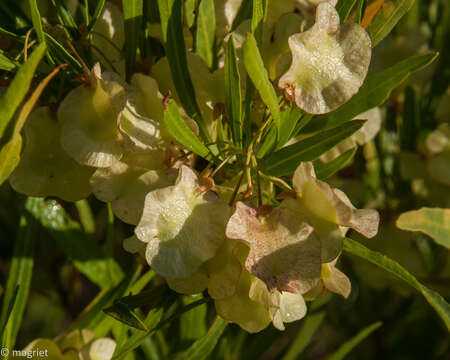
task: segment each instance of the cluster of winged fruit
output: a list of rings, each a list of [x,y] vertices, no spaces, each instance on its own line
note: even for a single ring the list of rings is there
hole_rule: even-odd
[[[173,138],[165,125],[164,116],[179,102],[167,59],[162,57],[151,69],[151,76],[135,73],[127,84],[120,74],[102,71],[99,63],[95,65],[82,84],[67,95],[55,112],[48,107],[36,108],[24,128],[26,143],[20,164],[9,180],[16,191],[34,196],[55,196],[69,202],[85,198],[92,192],[100,201],[110,202],[115,215],[124,222],[135,226],[134,235],[124,241],[124,248],[129,252],[142,254],[154,271],[165,278],[170,288],[182,294],[193,294],[207,290],[219,315],[250,332],[260,331],[270,323],[282,331],[285,323],[301,319],[307,312],[305,301],[313,300],[327,290],[347,297],[351,289],[350,280],[334,266],[342,250],[345,235],[349,227],[367,237],[373,237],[378,231],[378,213],[374,210],[357,210],[343,192],[316,178],[312,162],[300,162],[292,177],[292,186],[283,180],[273,183],[270,179],[259,185],[260,199],[255,195],[253,182],[242,183],[254,159],[241,165],[236,154],[231,153],[220,167],[211,162],[205,169],[199,159]],[[358,91],[366,75],[371,55],[370,37],[360,25],[351,23],[341,25],[333,1],[271,1],[260,47],[269,78],[284,92],[285,98],[306,113],[321,114],[332,111],[347,101]],[[188,50],[187,61],[199,107],[206,124],[205,130],[214,143],[220,140],[220,110],[225,102],[223,60],[212,73],[201,57]],[[216,17],[225,29],[231,25],[239,7],[239,1],[218,1],[221,12]],[[379,113],[369,122],[353,138],[347,139],[351,147],[369,140],[379,129]],[[251,24],[245,20],[232,34],[221,34],[229,41],[233,41],[240,61],[245,35]],[[195,133],[199,132],[196,122],[188,117],[181,105],[179,109],[185,125]],[[252,118],[263,118],[267,112],[254,106]],[[273,190],[281,181],[285,184],[281,198]],[[335,149],[321,158],[325,162],[338,156]],[[103,16],[118,15],[107,6]]]

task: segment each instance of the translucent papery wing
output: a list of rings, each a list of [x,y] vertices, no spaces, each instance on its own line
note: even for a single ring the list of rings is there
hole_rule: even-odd
[[[360,25],[347,23],[339,27],[339,16],[333,6],[325,2],[317,7],[315,25],[307,31],[293,35],[289,39],[289,44],[292,54],[292,63],[290,69],[280,78],[279,87],[285,90],[286,96],[296,102],[297,106],[309,113],[316,114],[322,114],[332,111],[346,102],[356,93],[362,84],[367,73],[371,55],[371,44],[370,37]]]
[[[160,274],[168,278],[183,278],[191,276],[205,262],[215,256],[217,251],[225,239],[224,233],[229,214],[229,206],[214,193],[210,191],[202,193],[199,186],[197,175],[187,166],[181,165],[178,178],[175,186],[171,186],[153,191],[146,195],[143,215],[135,231],[136,236],[142,241],[147,242],[146,257],[149,264]]]
[[[299,212],[285,206],[281,206],[272,210],[268,216],[259,218],[256,215],[256,211],[244,203],[238,202],[236,206],[236,211],[231,218],[227,226],[227,237],[243,240],[249,245],[250,251],[245,264],[247,270],[265,282],[270,290],[278,289],[296,293],[304,293],[314,286],[320,277],[321,249],[319,239],[312,233],[314,229]]]
[[[126,102],[126,96],[123,87],[117,82],[102,79],[99,63],[92,69],[90,84],[77,87],[68,94],[60,105],[57,115],[61,128],[61,144],[65,151],[80,164],[96,167],[110,167],[115,160],[119,160],[123,155],[122,138],[117,125],[119,115]]]
[[[67,201],[76,201],[87,197],[90,193],[89,179],[96,169],[80,165],[67,154],[62,148],[59,140],[61,131],[55,115],[48,107],[41,107],[34,110],[31,114],[24,127],[25,146],[18,166],[10,177],[11,186],[17,191],[26,195],[38,197],[55,196]]]

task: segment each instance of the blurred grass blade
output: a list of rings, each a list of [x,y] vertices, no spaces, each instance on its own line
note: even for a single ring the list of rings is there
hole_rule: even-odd
[[[28,296],[31,281],[34,262],[34,255],[36,239],[36,229],[37,221],[28,213],[39,207],[39,199],[28,197],[25,206],[25,211],[20,220],[20,225],[9,272],[5,294],[3,298],[2,309],[0,319],[0,324],[7,323],[3,332],[1,344],[3,348],[14,349],[16,338],[18,333]],[[15,297],[15,301],[7,321],[8,313],[12,300],[13,302]],[[15,296],[17,287],[19,288]]]
[[[363,126],[366,121],[358,120],[353,120],[330,130],[323,131],[317,134],[300,141],[294,144],[283,148],[263,158],[261,162],[261,168],[264,173],[274,176],[280,176],[292,173],[302,161],[313,161],[340,142],[350,136]]]
[[[414,0],[386,0],[381,9],[377,13],[371,22],[367,29],[371,37],[372,41],[372,46],[374,47],[383,39],[389,34],[394,27],[399,21],[411,8],[414,3]]]
[[[14,291],[12,297],[11,295],[9,299],[7,299],[5,294],[4,293],[2,297],[0,297],[0,305],[2,305],[2,308],[0,308],[0,339],[3,338],[3,334],[7,323],[12,313],[12,311],[16,302],[17,296],[20,287],[21,286],[17,285]],[[9,304],[7,302],[8,300]]]
[[[207,308],[206,304],[202,304],[204,305],[199,306],[192,310],[181,315],[179,321],[179,338],[182,343],[187,344],[191,344],[196,340],[203,336],[207,333],[207,328],[206,324],[207,318]],[[183,297],[183,304],[188,305],[203,298],[203,294],[197,294]]]
[[[70,329],[85,328],[95,329],[100,326],[107,316],[102,310],[113,305],[113,301],[123,296],[131,290],[131,286],[139,275],[141,269],[139,266],[136,270],[126,275],[118,285],[112,285],[109,287],[102,290],[71,325]]]
[[[175,139],[189,150],[204,158],[209,159],[211,158],[210,153],[208,149],[198,138],[185,122],[180,115],[177,105],[174,100],[170,100],[169,104],[164,114],[164,118],[163,122],[168,131]]]
[[[21,66],[6,92],[0,99],[0,140],[2,137],[5,130],[17,109],[22,102],[27,93],[37,67],[44,55],[46,50],[45,44],[41,44],[35,49],[26,63]]]
[[[314,166],[317,178],[321,180],[324,180],[330,177],[349,164],[353,158],[356,152],[357,146],[353,148],[348,150],[343,153],[336,158],[326,163],[319,162]]]
[[[294,360],[299,359],[302,354],[310,343],[313,336],[324,320],[327,312],[323,310],[315,313],[309,314],[302,322],[301,326],[288,350],[281,360]]]
[[[422,285],[418,280],[399,264],[395,261],[377,252],[371,250],[356,241],[346,238],[344,241],[344,250],[352,254],[360,257],[370,262],[391,273],[400,279],[404,281],[413,287],[422,294],[429,303],[436,311],[440,316],[449,330],[450,330],[450,306],[442,296],[436,292]]]
[[[244,64],[247,72],[255,87],[258,91],[263,101],[269,109],[273,120],[279,131],[280,127],[280,110],[277,95],[269,79],[267,71],[264,66],[264,63],[260,54],[255,37],[250,33],[248,33],[245,40],[243,47]]]
[[[196,33],[196,51],[205,61],[209,68],[212,68],[214,64],[215,52],[215,36],[216,24],[215,15],[214,0],[200,0],[198,7],[198,11]]]
[[[358,333],[358,334],[342,345],[339,348],[335,353],[328,358],[328,360],[341,360],[345,358],[356,346],[371,334],[382,325],[382,322],[376,322],[365,328]]]
[[[96,226],[94,216],[91,209],[89,202],[85,199],[83,199],[75,202],[75,203],[81,223],[85,232],[90,234],[94,234]]]
[[[407,79],[410,74],[423,68],[433,62],[437,57],[438,53],[429,53],[424,55],[413,56],[404,60],[385,70],[368,76],[357,94],[351,98],[348,102],[338,109],[328,115],[328,119],[327,128],[333,127],[351,119],[365,111],[382,104],[383,102],[387,100],[393,90]]]
[[[232,133],[234,143],[238,146],[242,146],[242,98],[239,69],[234,44],[233,36],[231,35],[226,45],[225,66],[225,103]]]
[[[10,140],[0,149],[0,184],[2,184],[11,174],[20,162],[20,154],[22,146],[22,137],[20,133],[26,121],[32,110],[45,88],[53,77],[58,73],[61,67],[62,66],[56,68],[44,79],[38,85],[29,98],[24,104],[17,118]]]
[[[115,354],[112,359],[122,359],[129,353],[141,345],[147,338],[151,336],[165,324],[169,323],[183,314],[207,302],[208,300],[204,298],[187,305],[182,308],[177,310],[177,303],[176,298],[173,293],[169,293],[164,302],[150,311],[144,322],[146,326],[150,329],[145,335],[140,332],[136,332],[132,335],[127,343],[122,348],[117,348]]]
[[[112,259],[106,256],[93,236],[85,233],[82,229],[80,224],[70,218],[60,204],[54,200],[41,200],[41,206],[39,210],[33,214],[40,222],[70,260],[73,261],[75,267],[82,273],[101,288],[107,287],[120,281],[123,277],[123,273],[119,265]]]
[[[199,339],[188,349],[184,352],[176,356],[174,360],[202,360],[207,359],[214,349],[217,343],[223,332],[228,324],[228,322],[217,316],[214,322],[209,329],[205,336]]]
[[[413,231],[419,231],[433,238],[438,244],[450,249],[450,209],[430,208],[424,207],[420,209],[406,212],[400,215],[396,222],[396,226],[402,230]]]
[[[160,16],[166,54],[171,71],[175,87],[182,104],[188,115],[196,121],[200,129],[201,136],[210,143],[210,137],[206,125],[203,120],[196,100],[194,88],[190,76],[187,63],[186,48],[184,40],[182,18],[182,10],[183,4],[182,0],[158,0],[158,5]]]
[[[339,0],[336,6],[336,10],[338,11],[341,23],[344,23],[347,19],[349,15],[357,0]]]
[[[3,51],[0,50],[0,70],[9,71],[10,71],[14,70],[17,66],[16,62],[15,62],[11,60],[6,56],[4,55]]]
[[[126,68],[127,79],[129,79],[135,67],[136,61],[137,49],[139,48],[143,32],[142,26],[143,16],[143,0],[122,0],[122,4],[124,17],[125,35],[125,46]]]

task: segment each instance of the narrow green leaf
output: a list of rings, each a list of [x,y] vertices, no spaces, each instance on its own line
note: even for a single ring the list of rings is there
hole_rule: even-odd
[[[59,20],[70,40],[74,37],[78,35],[77,26],[77,25],[71,14],[62,0],[56,0],[56,1],[55,5],[58,13],[58,16]]]
[[[361,24],[366,3],[366,0],[358,0],[357,7],[356,5],[355,11],[355,15],[354,19],[355,23],[360,24]]]
[[[217,316],[214,322],[208,331],[206,335],[199,339],[188,349],[184,352],[176,356],[174,360],[203,360],[208,358],[208,357],[214,349],[218,341],[226,327],[228,323],[224,320],[218,316]]]
[[[45,44],[41,44],[35,49],[26,63],[20,67],[16,75],[3,96],[0,100],[0,138],[2,138],[5,130],[17,109],[22,102],[27,93],[37,67],[44,55],[46,50]]]
[[[363,112],[380,105],[388,99],[392,90],[398,86],[407,79],[410,74],[421,69],[434,61],[438,55],[437,53],[429,53],[424,55],[414,56],[404,60],[385,70],[368,76],[357,94],[350,99],[347,103],[335,111],[329,114],[328,119],[327,128],[333,127],[351,119]]]
[[[360,257],[370,262],[391,273],[400,279],[404,281],[413,287],[422,294],[429,303],[436,311],[440,316],[449,330],[450,330],[450,306],[442,296],[436,292],[424,286],[411,274],[399,264],[395,261],[377,252],[371,250],[356,241],[346,238],[344,241],[344,250],[352,254]]]
[[[242,96],[240,82],[240,76],[233,37],[231,34],[226,46],[225,67],[225,103],[232,133],[234,143],[238,146],[242,146]]]
[[[338,11],[341,23],[344,23],[347,19],[349,15],[357,0],[339,0],[336,6],[336,10]]]
[[[7,180],[11,174],[20,162],[20,154],[22,146],[22,138],[20,134],[13,136],[0,150],[0,184]]]
[[[37,37],[40,43],[45,43],[45,38],[42,23],[41,16],[38,8],[37,1],[38,0],[29,0],[29,5],[31,13],[32,20],[33,26],[36,32]]]
[[[281,122],[279,139],[277,142],[277,129],[272,122],[264,133],[262,142],[257,150],[257,159],[262,158],[267,155],[271,151],[281,149],[287,142],[297,134],[296,128],[300,129],[308,123],[311,118],[308,114],[304,114],[301,109],[294,107],[288,107],[286,110],[281,112]]]
[[[209,68],[213,68],[215,53],[215,34],[216,26],[215,15],[214,0],[200,0],[198,7],[198,11],[196,33],[196,51],[205,61]]]
[[[430,208],[424,207],[420,209],[406,212],[400,215],[396,222],[396,226],[402,230],[413,231],[420,231],[431,237],[439,244],[450,250],[450,209]]]
[[[273,153],[262,159],[261,164],[262,171],[269,175],[276,176],[280,176],[292,173],[302,161],[312,161],[314,160],[343,140],[350,136],[363,126],[366,121],[358,120],[353,120],[330,130],[323,131],[317,134],[300,141],[294,144],[283,148]]]
[[[124,17],[125,33],[125,46],[126,68],[127,78],[130,78],[132,72],[135,67],[137,50],[139,47],[143,32],[142,28],[143,14],[143,0],[122,0],[122,4]]]
[[[46,200],[41,199],[41,206],[33,214],[57,243],[69,259],[73,261],[74,265],[77,269],[100,287],[104,288],[120,281],[123,276],[120,266],[114,261],[106,256],[93,236],[85,233],[82,229],[80,224],[70,218],[60,204],[54,200]],[[112,275],[110,270],[112,266]]]
[[[328,360],[341,360],[345,358],[355,347],[371,334],[382,325],[382,322],[377,322],[370,325],[362,330],[355,336],[348,341],[341,345],[338,349],[333,355],[328,358]]]
[[[319,162],[314,166],[317,178],[321,180],[324,180],[330,177],[340,170],[348,165],[351,161],[356,153],[357,147],[348,150],[343,153],[336,158],[331,161],[326,163]]]
[[[280,110],[277,96],[268,76],[267,70],[265,69],[263,61],[259,51],[255,37],[250,33],[248,33],[245,41],[243,47],[244,64],[247,72],[255,87],[259,92],[262,100],[268,107],[278,130],[280,129]]]
[[[0,310],[4,313],[4,317],[0,311],[0,338],[3,338],[4,330],[5,332],[6,325],[12,313],[12,311],[16,302],[17,297],[20,286],[18,285],[17,285],[12,296],[8,299],[4,296],[3,295],[0,299],[0,303],[5,307],[1,309]],[[9,300],[9,304],[5,301]]]
[[[206,146],[202,143],[181,117],[177,106],[174,100],[171,100],[164,114],[164,118],[163,122],[168,131],[175,139],[189,150],[204,158],[209,159],[210,157],[210,152]]]
[[[22,319],[28,296],[31,281],[34,262],[33,258],[36,240],[36,227],[37,223],[33,217],[28,213],[39,205],[39,200],[35,198],[28,198],[25,205],[25,211],[20,220],[20,226],[15,246],[3,301],[0,319],[0,324],[5,322],[11,302],[13,301],[17,287],[19,287],[12,310],[9,315],[2,337],[2,348],[13,349]]]
[[[267,13],[268,1],[266,0],[252,0],[253,4],[252,11],[252,16],[251,27],[252,33],[259,44],[262,40],[263,30],[263,24]]]
[[[243,0],[231,27],[231,31],[233,31],[244,21],[248,19],[251,19],[252,15],[252,11],[253,1],[251,0]]]
[[[294,360],[299,359],[301,355],[305,350],[310,343],[314,334],[315,334],[325,318],[326,313],[327,312],[323,310],[309,315],[302,321],[302,324],[287,352],[282,358],[282,360]]]
[[[296,106],[292,106],[287,108],[286,110],[281,112],[281,116],[280,119],[281,123],[280,128],[280,137],[276,147],[277,150],[286,144],[293,136],[298,123],[302,119],[304,114],[302,110]]]
[[[6,180],[19,163],[22,144],[22,138],[20,133],[27,119],[36,103],[44,90],[53,77],[58,73],[61,67],[57,67],[43,80],[39,84],[25,103],[17,117],[11,138],[0,151],[0,184]]]
[[[165,44],[166,55],[170,66],[172,77],[178,95],[184,108],[189,116],[196,121],[200,129],[201,136],[209,143],[210,137],[206,125],[203,120],[198,105],[196,101],[195,92],[190,76],[187,64],[186,48],[184,40],[182,18],[182,9],[183,5],[182,0],[158,0],[158,5],[160,14],[162,31]]]
[[[67,51],[65,47],[49,34],[45,32],[45,37],[47,41],[47,45],[52,54],[59,60],[59,63],[66,63],[71,65],[79,70],[83,69],[81,63],[73,56]]]
[[[106,314],[110,316],[124,324],[142,331],[149,331],[143,320],[134,312],[121,303],[118,303],[113,306],[103,310]]]
[[[97,4],[94,10],[94,15],[93,13],[92,17],[89,22],[87,30],[87,33],[90,33],[96,22],[100,16],[103,10],[105,4],[105,0],[98,0],[97,3]]]
[[[367,29],[371,37],[372,41],[372,46],[374,47],[383,39],[387,36],[402,17],[410,10],[414,3],[414,0],[390,0],[385,2],[379,12],[375,16],[371,23]]]

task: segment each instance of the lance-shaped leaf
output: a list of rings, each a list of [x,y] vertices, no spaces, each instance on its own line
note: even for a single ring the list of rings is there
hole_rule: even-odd
[[[148,153],[138,154],[128,153],[122,159],[114,162],[111,167],[97,169],[90,180],[93,192],[97,198],[103,201],[112,203],[112,208],[115,215],[125,222],[131,224],[136,225],[141,218],[144,205],[145,196],[151,191],[160,188],[168,186],[173,184],[176,178],[176,173],[175,169],[168,169],[163,165],[164,153],[160,150],[156,150]]]
[[[339,27],[339,15],[332,5],[324,1],[316,9],[316,23],[310,30],[289,37],[289,43],[292,53],[292,65],[288,72],[283,75],[278,84],[280,88],[284,89],[287,97],[295,101],[297,105],[308,113],[319,114],[330,112],[348,101],[358,90],[361,86],[367,73],[371,55],[371,44],[369,36],[363,28],[356,24],[347,23]]]
[[[48,107],[42,107],[35,110],[30,116],[24,128],[25,147],[18,166],[10,177],[11,186],[18,192],[31,196],[40,197],[55,196],[67,201],[74,201],[85,198],[90,194],[89,179],[94,171],[94,169],[79,164],[71,158],[62,148],[60,144],[60,128],[55,115]]]
[[[194,273],[204,262],[214,257],[217,251],[223,242],[226,223],[229,215],[229,206],[212,191],[205,191],[200,186],[198,176],[187,166],[182,165],[175,185],[153,191],[146,196],[143,214],[135,232],[138,239],[148,243],[146,250],[146,259],[156,272],[168,278],[178,278],[187,277]]]
[[[263,101],[269,109],[273,119],[278,128],[280,127],[280,112],[277,95],[269,79],[268,73],[264,66],[264,63],[257,46],[257,43],[254,36],[250,33],[248,33],[243,46],[244,59],[244,63],[248,74],[259,93]]]
[[[108,80],[108,76],[102,76],[100,66],[96,64],[90,74],[90,84],[77,87],[68,94],[59,107],[57,115],[61,126],[61,144],[65,151],[80,164],[97,167],[108,167],[112,165],[114,160],[118,160],[122,157],[123,149],[121,145],[122,138],[117,125],[119,115],[125,105],[126,99],[123,87],[115,81]]]
[[[362,113],[372,108],[380,105],[389,98],[391,91],[398,86],[408,78],[410,74],[423,68],[428,65],[436,59],[438,53],[429,53],[424,55],[414,56],[406,59],[383,71],[369,75],[358,93],[347,103],[337,110],[330,114],[326,128],[330,128],[349,120]]]
[[[396,226],[402,230],[423,232],[433,238],[437,243],[450,249],[450,209],[432,208],[422,208],[420,209],[406,212],[400,215],[396,222]]]
[[[244,241],[251,248],[245,264],[248,271],[265,282],[269,290],[278,289],[294,293],[305,293],[315,286],[320,277],[321,252],[320,241],[313,233],[314,229],[301,214],[293,209],[282,205],[274,209],[266,216],[258,216],[257,210],[239,201],[236,205],[236,210],[228,222],[226,233],[227,237]]]
[[[439,294],[421,284],[418,280],[395,261],[377,252],[371,250],[365,247],[361,244],[346,237],[344,244],[344,250],[352,254],[360,257],[370,262],[391,273],[398,278],[404,281],[413,287],[422,294],[429,303],[436,311],[440,316],[449,330],[450,330],[450,306],[444,298]]]
[[[375,47],[382,39],[386,37],[398,22],[410,9],[414,5],[414,0],[391,0],[389,1],[384,1],[383,5],[371,22],[367,29],[371,36],[373,44]]]
[[[0,99],[0,137],[1,139],[7,127],[15,112],[23,100],[31,84],[35,70],[46,52],[46,48],[45,44],[40,44],[34,51],[27,62],[19,68],[19,70],[4,95]]]

